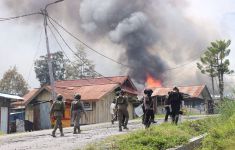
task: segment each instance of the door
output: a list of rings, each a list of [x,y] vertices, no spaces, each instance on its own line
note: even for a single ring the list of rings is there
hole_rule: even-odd
[[[39,105],[40,107],[40,129],[47,129],[51,128],[51,124],[50,117],[49,112],[50,114],[50,103],[43,103]]]
[[[1,124],[0,128],[3,133],[7,133],[8,129],[8,107],[1,107],[1,118],[0,116],[1,120]]]

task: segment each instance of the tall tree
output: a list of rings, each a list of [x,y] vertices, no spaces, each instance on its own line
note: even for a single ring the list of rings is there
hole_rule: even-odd
[[[214,82],[214,79],[217,75],[217,71],[215,67],[214,66],[215,62],[216,64],[216,58],[215,60],[214,55],[209,49],[211,48],[209,47],[208,49],[200,58],[201,63],[197,63],[197,65],[198,69],[202,72],[201,73],[209,75],[211,79],[212,86],[213,98],[215,94]]]
[[[28,85],[21,74],[19,73],[18,72],[16,67],[12,67],[14,68],[11,68],[4,73],[3,77],[0,81],[0,92],[8,94],[12,94],[21,96],[25,95],[28,91]]]
[[[91,60],[87,59],[87,55],[86,55],[84,47],[80,46],[78,46],[74,57],[74,61],[68,64],[67,63],[66,70],[66,79],[78,79],[87,78],[96,77],[100,75],[94,70],[95,66]]]
[[[229,69],[229,65],[230,65],[229,59],[225,58],[230,54],[230,49],[227,48],[230,46],[231,42],[229,39],[228,41],[222,40],[217,40],[219,41],[211,42],[211,45],[204,54],[205,55],[201,57],[201,60],[202,64],[198,63],[198,68],[203,72],[201,73],[205,72],[209,73],[209,75],[214,77],[217,76],[219,81],[219,89],[220,99],[223,100],[224,94],[224,75],[233,73],[234,71]]]
[[[65,68],[67,64],[68,60],[64,58],[63,52],[59,51],[51,54],[52,60],[53,76],[55,80],[64,80],[66,78],[65,75]],[[50,84],[49,70],[48,65],[48,61],[47,63],[48,57],[46,56],[40,56],[40,58],[35,61],[34,64],[34,68],[36,75],[36,76],[41,84],[42,85],[46,84]]]
[[[231,50],[227,48],[230,46],[231,42],[231,40],[226,41],[224,40],[217,40],[219,41],[211,42],[212,48],[211,46],[209,50],[214,54],[216,61],[215,67],[218,73],[219,87],[220,99],[223,100],[224,96],[224,75],[227,74],[231,74],[235,71],[229,69],[229,65],[230,65],[229,59],[226,58],[230,53]]]

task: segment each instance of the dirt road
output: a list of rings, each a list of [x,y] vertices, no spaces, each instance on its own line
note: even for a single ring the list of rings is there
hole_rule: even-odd
[[[65,136],[60,138],[59,131],[57,131],[57,137],[55,138],[54,139],[51,135],[52,129],[32,132],[22,133],[11,134],[2,136],[0,136],[0,150],[66,150],[83,149],[86,144],[99,141],[109,136],[113,135],[124,134],[132,131],[138,129],[143,128],[143,126],[140,121],[141,120],[134,120],[130,121],[128,126],[130,130],[125,130],[122,132],[118,132],[117,122],[113,125],[110,123],[106,123],[90,125],[82,126],[81,128],[82,132],[81,134],[73,135],[72,133],[73,129],[71,127],[69,128],[65,128],[64,130]],[[189,119],[198,119],[202,117],[200,117],[192,117]],[[159,119],[157,124],[161,123],[163,119]]]

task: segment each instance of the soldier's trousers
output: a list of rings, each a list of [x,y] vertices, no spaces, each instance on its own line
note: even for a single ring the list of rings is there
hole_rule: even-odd
[[[74,119],[74,131],[76,134],[77,129],[79,133],[80,131],[80,122],[81,116],[81,112],[76,112],[78,111],[74,112],[73,111]]]
[[[118,109],[118,116],[119,124],[119,128],[121,128],[122,124],[125,126],[123,127],[126,127],[128,123],[129,118],[129,114],[127,110],[125,109]],[[123,120],[125,116],[124,124],[123,124]]]
[[[154,121],[153,115],[154,117],[154,111],[150,109],[146,110],[145,116],[145,120],[144,123],[147,129],[149,127],[152,121],[153,119]]]
[[[59,129],[61,134],[63,134],[62,120],[61,122],[62,118],[62,116],[55,116],[56,120],[54,128],[52,132],[54,135],[57,129],[58,127]]]
[[[180,108],[175,108],[177,109],[172,108],[172,114],[171,112],[172,119],[172,123],[177,124],[178,123],[179,115]]]
[[[168,116],[169,116],[171,112],[170,113],[170,108],[171,107],[167,106],[165,108],[166,115],[165,113],[165,121],[164,119],[165,122],[168,121]]]

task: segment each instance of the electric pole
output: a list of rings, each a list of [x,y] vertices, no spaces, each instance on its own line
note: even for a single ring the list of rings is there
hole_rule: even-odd
[[[59,0],[57,1],[56,1],[52,3],[47,4],[43,10],[41,10],[42,14],[44,17],[44,27],[46,42],[47,53],[48,61],[49,74],[50,80],[51,90],[52,90],[51,94],[52,100],[55,100],[56,96],[55,91],[54,80],[53,71],[52,64],[52,60],[50,50],[48,37],[47,32],[47,21],[48,17],[47,19],[48,16],[47,7],[50,5],[58,3],[63,1],[65,0]]]

